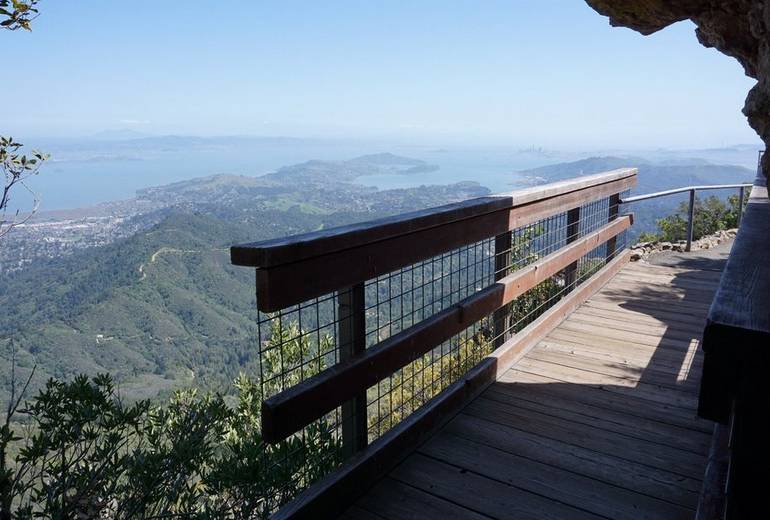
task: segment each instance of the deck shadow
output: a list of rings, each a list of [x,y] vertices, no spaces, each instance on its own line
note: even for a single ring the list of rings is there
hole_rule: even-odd
[[[625,269],[454,418],[356,503],[346,518],[694,518],[713,425],[695,416],[701,363],[700,337],[707,310],[718,282],[718,272],[651,267],[649,277],[636,266]]]

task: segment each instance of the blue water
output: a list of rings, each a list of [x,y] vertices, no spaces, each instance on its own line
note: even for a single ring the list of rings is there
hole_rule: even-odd
[[[89,206],[97,203],[133,197],[138,189],[221,173],[256,176],[271,172],[281,167],[313,159],[330,160],[345,160],[361,155],[386,151],[418,159],[440,166],[439,170],[412,175],[377,175],[358,178],[357,182],[382,189],[403,188],[435,184],[445,184],[463,181],[476,181],[496,192],[507,191],[516,187],[521,177],[517,171],[567,159],[562,155],[555,157],[504,149],[438,150],[431,148],[337,141],[316,141],[262,142],[244,139],[229,143],[224,141],[184,142],[166,144],[153,142],[86,143],[66,142],[36,143],[38,147],[52,154],[51,160],[42,167],[40,175],[32,179],[30,185],[42,198],[42,210],[62,209]],[[29,202],[20,192],[15,200],[19,207]]]
[[[254,176],[264,174],[286,165],[313,159],[337,159],[345,150],[335,150],[322,146],[304,145],[300,148],[285,146],[240,146],[203,147],[175,147],[128,150],[75,151],[67,148],[50,150],[52,157],[31,184],[42,196],[44,210],[81,207],[103,202],[133,197],[138,189],[222,173]]]
[[[471,149],[435,152],[414,150],[410,153],[404,150],[403,154],[440,166],[439,170],[408,176],[393,174],[368,176],[357,179],[359,183],[383,189],[406,188],[424,185],[453,183],[463,181],[475,181],[487,187],[495,193],[509,191],[522,185],[522,176],[520,171],[569,160],[574,160],[576,156],[572,154],[545,155],[498,149],[475,150]]]
[[[508,191],[522,186],[524,178],[520,171],[544,165],[576,160],[591,155],[618,155],[618,152],[572,153],[560,152],[520,151],[514,148],[471,148],[453,147],[439,150],[435,147],[396,145],[387,143],[299,139],[209,138],[204,139],[163,137],[147,140],[121,141],[34,141],[36,146],[52,155],[51,160],[42,167],[40,175],[30,180],[30,185],[42,198],[42,210],[74,208],[115,200],[132,198],[138,189],[222,173],[255,176],[266,174],[281,167],[313,159],[330,160],[343,160],[366,154],[389,152],[417,159],[439,166],[438,170],[412,175],[387,174],[361,177],[356,182],[381,189],[406,188],[424,185],[445,184],[463,181],[477,181],[495,193]],[[749,164],[756,161],[755,149],[738,147],[722,150],[676,151],[657,151],[646,154],[653,160],[665,160],[698,156],[716,163]],[[28,207],[30,198],[17,189],[12,209]]]

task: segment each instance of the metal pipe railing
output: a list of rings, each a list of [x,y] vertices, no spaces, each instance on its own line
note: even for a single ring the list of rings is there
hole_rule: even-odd
[[[646,194],[623,198],[618,202],[625,204],[682,193],[689,192],[686,252],[691,251],[691,247],[693,235],[695,203],[695,195],[697,191],[725,189],[739,189],[739,194],[737,224],[739,227],[743,210],[745,189],[753,185],[750,183],[742,183],[738,184],[704,185],[694,186],[690,186]]]

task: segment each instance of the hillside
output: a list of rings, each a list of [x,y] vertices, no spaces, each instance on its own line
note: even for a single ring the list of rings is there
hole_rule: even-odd
[[[129,397],[151,397],[181,386],[223,387],[239,370],[254,371],[254,272],[230,265],[227,248],[234,243],[300,233],[485,195],[489,191],[474,182],[381,191],[352,182],[359,176],[393,169],[408,174],[409,169],[431,167],[422,161],[389,154],[376,154],[343,161],[312,161],[283,168],[261,177],[215,175],[138,191],[136,199],[98,207],[101,216],[141,208],[121,226],[133,226],[113,239],[85,241],[87,247],[48,257],[33,258],[19,270],[1,276],[0,303],[5,311],[0,318],[0,359],[7,364],[12,343],[17,349],[22,376],[37,364],[36,387],[49,377],[68,378],[79,372],[111,371]],[[574,162],[552,165],[523,172],[530,183],[536,184],[633,165],[639,168],[639,185],[634,192],[643,193],[684,185],[736,182],[752,178],[752,171],[740,167],[714,165],[695,160],[658,163],[638,158],[597,157]],[[636,213],[635,233],[655,228],[655,219],[670,213],[681,199],[673,197],[634,205],[630,210]],[[34,235],[25,240],[13,237],[21,252],[39,250],[41,238]],[[9,384],[7,370],[0,375],[0,402],[4,401]]]
[[[393,173],[406,175],[437,170],[437,166],[429,164],[421,160],[396,155],[389,153],[381,153],[362,156],[345,161],[327,161],[313,160],[295,165],[284,167],[265,177],[271,180],[285,181],[290,179],[303,182],[321,182],[325,183],[331,178],[338,182],[352,182],[361,177],[386,173]]]
[[[179,387],[197,386],[225,390],[238,371],[254,371],[255,297],[253,270],[230,266],[228,247],[232,244],[309,231],[427,207],[487,194],[488,190],[475,183],[381,191],[327,179],[322,189],[314,183],[283,182],[278,175],[258,178],[214,176],[139,192],[138,199],[156,202],[157,224],[101,247],[89,247],[61,257],[35,260],[22,270],[3,276],[0,286],[0,304],[4,310],[0,320],[0,360],[8,367],[11,349],[14,345],[22,378],[37,364],[34,388],[38,388],[48,377],[69,378],[78,373],[94,374],[103,370],[113,373],[128,398],[156,397]],[[10,371],[0,371],[0,403],[7,399]]]
[[[639,157],[615,157],[610,156],[590,158],[573,162],[556,164],[521,172],[533,184],[549,182],[626,167],[638,167],[638,186],[633,190],[634,194],[648,193],[691,185],[726,184],[730,183],[751,182],[756,172],[740,166],[711,164],[698,158],[684,160],[653,162]],[[633,236],[638,236],[642,231],[656,231],[656,220],[674,212],[681,201],[686,200],[688,194],[682,194],[635,203],[624,210],[635,213]],[[698,194],[701,196],[715,195],[725,197],[735,194],[735,190],[717,190]]]

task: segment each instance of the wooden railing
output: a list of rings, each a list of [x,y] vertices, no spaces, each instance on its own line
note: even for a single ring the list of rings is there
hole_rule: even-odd
[[[281,443],[331,417],[333,434],[340,438],[346,463],[280,511],[280,515],[312,515],[333,513],[392,466],[501,373],[613,275],[628,258],[618,238],[633,224],[631,215],[618,215],[620,196],[636,183],[636,170],[627,168],[345,227],[232,247],[232,263],[256,268],[258,320],[272,329],[259,335],[262,371],[284,364],[289,340],[281,339],[276,347],[268,338],[282,337],[290,314],[306,324],[294,328],[300,350],[318,352],[262,378],[269,384],[262,407],[262,436],[267,443]],[[382,427],[382,416],[371,410],[385,399],[381,385],[389,392],[411,374],[414,388],[418,363],[424,380],[428,367],[439,383],[422,386],[413,401]],[[394,396],[387,395],[388,404],[393,408]]]
[[[703,338],[704,364],[699,403],[699,415],[718,423],[712,455],[705,481],[705,491],[698,518],[770,518],[770,503],[767,499],[767,469],[770,465],[770,391],[768,384],[770,369],[770,201],[768,197],[767,180],[760,171],[751,192],[745,212],[708,316]],[[722,463],[724,476],[719,474],[720,459]]]

